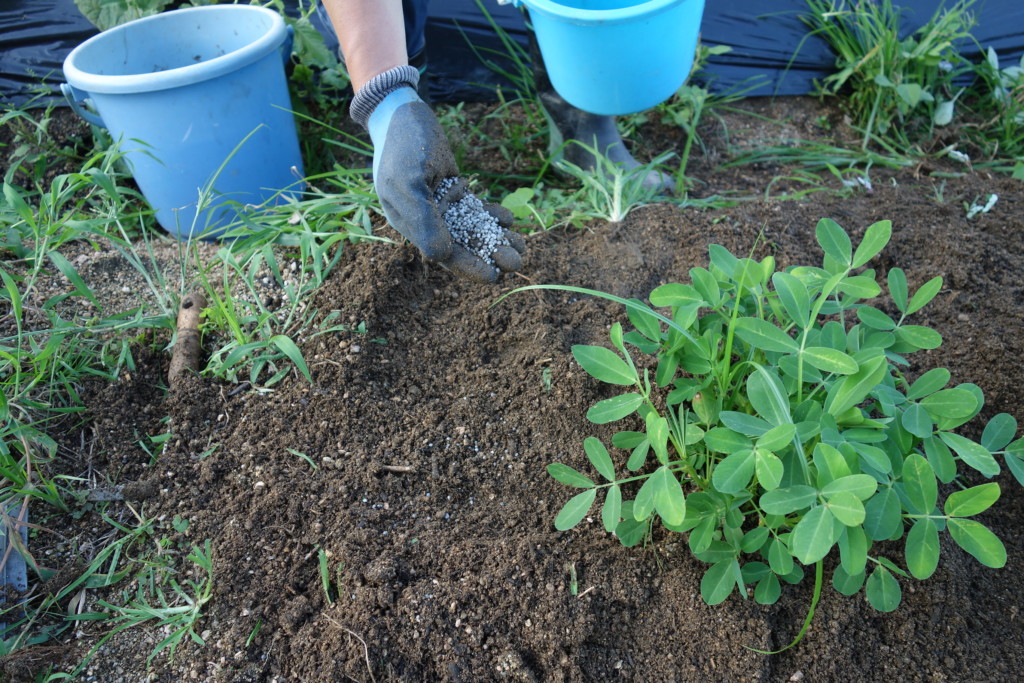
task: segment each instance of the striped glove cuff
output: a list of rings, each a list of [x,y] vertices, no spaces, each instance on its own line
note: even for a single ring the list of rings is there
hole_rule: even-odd
[[[418,84],[420,73],[415,67],[406,65],[393,68],[378,75],[366,82],[358,91],[353,98],[350,107],[350,115],[353,120],[360,124],[363,128],[367,128],[369,117],[380,102],[392,92],[401,87],[408,86],[415,89]]]

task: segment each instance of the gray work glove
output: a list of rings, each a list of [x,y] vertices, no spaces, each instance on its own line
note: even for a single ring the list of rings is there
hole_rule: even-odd
[[[449,206],[463,199],[467,192],[465,181],[459,180],[442,192],[437,191],[444,180],[457,177],[459,172],[445,136],[430,107],[420,100],[414,88],[404,84],[391,91],[373,106],[366,123],[374,145],[373,177],[382,208],[391,225],[417,247],[426,258],[465,278],[480,282],[495,282],[500,271],[514,271],[521,267],[521,254],[525,252],[525,244],[521,235],[510,230],[513,217],[509,211],[497,205],[485,205],[483,209],[497,220],[507,246],[498,245],[490,256],[493,266],[471,250],[454,241],[443,216]],[[353,102],[353,116],[358,122],[357,111],[359,94]],[[360,92],[374,85],[372,80]]]

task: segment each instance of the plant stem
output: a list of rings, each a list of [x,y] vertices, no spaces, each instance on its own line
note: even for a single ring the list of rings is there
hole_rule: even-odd
[[[808,630],[813,619],[816,607],[820,598],[823,580],[823,561],[819,560],[815,566],[815,584],[811,604],[801,629],[793,641],[781,649],[773,651],[766,651],[753,648],[746,648],[758,653],[768,655],[778,654],[792,648],[800,642]]]

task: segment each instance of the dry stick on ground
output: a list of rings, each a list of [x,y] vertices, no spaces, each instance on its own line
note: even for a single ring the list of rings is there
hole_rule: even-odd
[[[182,299],[179,309],[177,320],[177,341],[173,350],[168,375],[169,386],[173,389],[176,385],[179,377],[187,370],[198,373],[201,350],[201,339],[199,329],[200,316],[202,311],[207,305],[205,298],[201,293],[195,292],[189,294]]]
[[[384,465],[380,467],[384,471],[394,473],[413,473],[416,471],[414,467],[410,466],[390,465]]]
[[[365,641],[357,634],[330,617],[325,615],[325,618],[331,623],[337,627],[345,631],[349,634],[354,637],[363,645],[365,662],[372,682],[376,683],[373,673],[369,655],[368,647]]]

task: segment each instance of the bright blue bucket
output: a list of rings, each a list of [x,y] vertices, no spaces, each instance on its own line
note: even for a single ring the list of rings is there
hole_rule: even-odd
[[[601,115],[620,115],[646,110],[670,98],[685,81],[692,67],[705,0],[512,0],[515,4],[527,7],[550,80],[558,93],[571,104],[582,110]]]
[[[78,46],[66,58],[63,68],[67,84],[61,87],[74,110],[90,122],[107,128],[120,144],[140,190],[155,211],[160,225],[179,238],[214,237],[237,216],[237,205],[257,205],[278,200],[282,190],[298,190],[304,173],[283,65],[290,55],[291,34],[280,15],[266,8],[246,5],[222,5],[182,9],[135,20],[99,34]],[[212,191],[212,201],[198,206],[199,197],[204,188]],[[91,100],[96,115],[80,106],[84,99]]]

